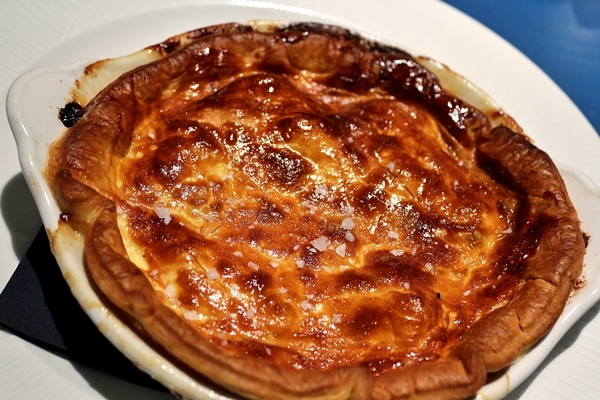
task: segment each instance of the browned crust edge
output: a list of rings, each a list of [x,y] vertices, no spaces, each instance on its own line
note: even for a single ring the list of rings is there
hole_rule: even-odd
[[[483,138],[478,148],[480,157],[495,165],[495,174],[502,174],[504,180],[516,190],[527,194],[535,221],[543,221],[542,232],[534,255],[524,260],[525,274],[525,283],[515,295],[509,304],[485,316],[475,324],[454,349],[453,354],[459,357],[468,352],[480,352],[484,357],[486,368],[491,373],[509,365],[547,333],[559,317],[582,270],[585,251],[585,243],[576,211],[569,198],[566,187],[558,170],[548,155],[536,147],[523,136],[505,127],[500,127],[493,130],[491,135]]]

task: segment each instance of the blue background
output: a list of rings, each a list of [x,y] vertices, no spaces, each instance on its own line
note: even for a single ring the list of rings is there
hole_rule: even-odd
[[[500,35],[527,56],[551,77],[574,102],[600,135],[600,0],[444,0],[449,4],[469,15]]]

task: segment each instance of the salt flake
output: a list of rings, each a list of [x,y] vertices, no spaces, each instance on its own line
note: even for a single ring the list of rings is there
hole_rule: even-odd
[[[343,219],[341,225],[343,229],[347,230],[351,230],[355,227],[355,223],[353,219],[349,217]]]
[[[157,216],[162,220],[165,225],[167,225],[171,222],[172,218],[171,215],[171,211],[169,208],[162,206],[158,205],[154,205],[154,210]]]
[[[355,236],[349,231],[348,230],[345,234],[345,239],[349,241],[350,242],[354,242],[355,240]]]
[[[207,271],[207,278],[210,280],[214,280],[219,278],[220,276],[220,275],[216,268],[209,268]]]
[[[335,324],[340,324],[342,321],[342,314],[337,313],[332,315],[332,323]]]
[[[343,257],[345,257],[346,253],[346,245],[347,244],[343,243],[341,244],[335,248],[335,252],[338,256]]]
[[[326,236],[322,236],[318,238],[311,241],[311,245],[316,249],[320,251],[325,251],[327,248],[329,240]]]

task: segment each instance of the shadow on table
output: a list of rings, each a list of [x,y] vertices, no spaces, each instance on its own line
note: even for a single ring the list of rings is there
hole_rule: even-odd
[[[0,195],[0,210],[10,233],[13,249],[18,259],[22,258],[34,237],[42,224],[39,212],[22,173],[18,173],[6,185]]]

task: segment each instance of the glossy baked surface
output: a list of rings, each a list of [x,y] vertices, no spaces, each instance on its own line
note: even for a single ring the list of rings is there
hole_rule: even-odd
[[[557,170],[547,156],[528,142],[518,126],[466,80],[429,60],[420,61],[438,73],[440,79],[405,52],[365,40],[343,29],[311,23],[275,29],[258,24],[256,28],[225,24],[185,34],[154,48],[163,58],[124,75],[89,102],[82,117],[52,151],[48,176],[66,225],[86,236],[85,254],[92,277],[109,299],[133,316],[150,336],[187,364],[234,391],[252,395],[293,397],[321,393],[337,399],[355,393],[463,397],[476,392],[488,373],[504,367],[545,333],[557,318],[581,269],[584,246],[577,217]],[[241,373],[242,368],[259,360],[264,367]],[[288,371],[283,377],[269,373],[273,365]],[[87,68],[95,76],[111,62]],[[474,108],[458,97],[467,98],[484,109]],[[230,357],[214,364],[218,353]]]

